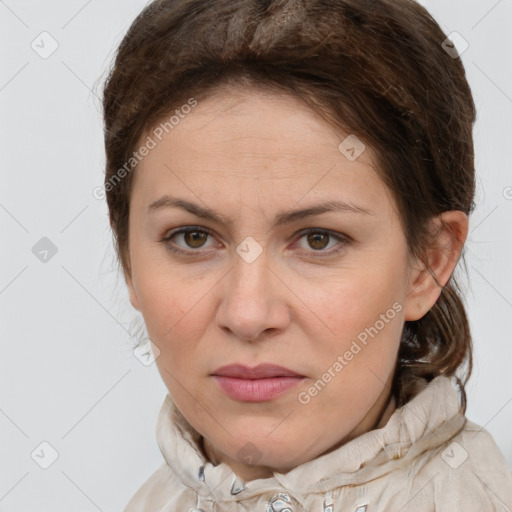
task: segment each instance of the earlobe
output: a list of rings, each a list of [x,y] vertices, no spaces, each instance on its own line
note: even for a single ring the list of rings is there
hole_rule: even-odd
[[[447,284],[459,260],[468,232],[468,216],[462,211],[449,211],[442,214],[434,219],[435,235],[433,242],[426,250],[427,265],[424,261],[418,262],[412,270],[410,274],[409,288],[404,307],[404,320],[409,321],[419,320],[433,307],[440,295],[443,287]]]

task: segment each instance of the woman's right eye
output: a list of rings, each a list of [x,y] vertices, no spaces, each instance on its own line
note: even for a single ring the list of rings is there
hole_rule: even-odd
[[[176,253],[196,253],[200,251],[196,250],[203,248],[205,243],[209,236],[212,236],[210,232],[198,227],[189,227],[185,228],[181,228],[174,231],[169,234],[161,240],[169,251]],[[176,244],[175,240],[182,240],[184,245],[180,245]]]

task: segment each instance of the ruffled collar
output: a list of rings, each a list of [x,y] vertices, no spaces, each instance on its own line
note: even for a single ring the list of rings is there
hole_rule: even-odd
[[[460,395],[454,381],[448,377],[440,376],[433,380],[408,403],[392,412],[383,426],[370,431],[332,451],[302,464],[285,474],[274,473],[272,477],[245,482],[236,476],[229,466],[223,463],[214,465],[206,459],[201,448],[201,436],[188,422],[176,407],[168,393],[158,416],[156,432],[157,441],[163,456],[169,467],[183,484],[192,489],[202,498],[210,498],[217,502],[231,502],[269,492],[274,493],[284,489],[298,498],[311,493],[326,493],[341,486],[361,484],[383,475],[411,460],[426,450],[439,446],[459,432],[463,427],[466,419],[461,409]]]

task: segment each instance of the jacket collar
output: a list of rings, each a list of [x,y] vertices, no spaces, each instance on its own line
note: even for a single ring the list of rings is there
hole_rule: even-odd
[[[370,431],[348,442],[335,450],[304,463],[285,474],[275,473],[272,477],[243,483],[224,462],[215,466],[205,458],[200,447],[201,436],[187,421],[176,407],[168,393],[158,416],[156,431],[157,442],[165,460],[178,479],[186,486],[194,490],[200,497],[212,499],[217,502],[232,502],[260,494],[278,492],[284,488],[301,502],[300,497],[311,493],[325,493],[341,486],[362,484],[404,465],[426,450],[438,447],[462,429],[466,420],[461,408],[460,396],[453,380],[440,375],[423,388],[417,395],[401,408],[395,410],[383,426]]]

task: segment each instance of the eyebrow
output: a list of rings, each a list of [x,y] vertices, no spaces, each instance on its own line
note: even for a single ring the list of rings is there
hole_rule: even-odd
[[[343,201],[329,201],[324,203],[313,205],[306,208],[280,212],[275,217],[274,226],[281,226],[311,216],[318,215],[328,212],[336,212],[375,215],[371,211],[356,204]],[[148,213],[151,213],[161,208],[181,208],[198,217],[229,226],[233,226],[233,221],[227,217],[207,207],[201,206],[183,199],[170,197],[165,195],[148,205]]]

